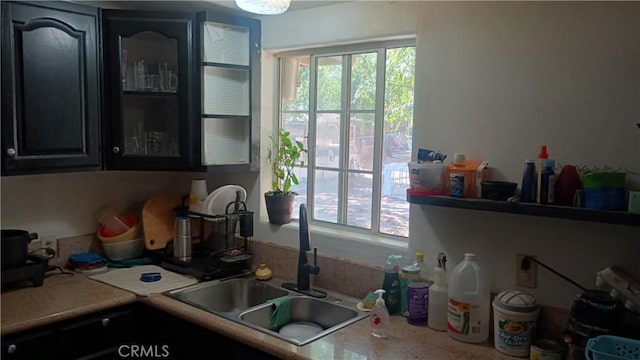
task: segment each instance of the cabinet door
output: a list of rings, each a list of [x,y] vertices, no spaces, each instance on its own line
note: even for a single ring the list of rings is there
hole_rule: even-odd
[[[0,358],[5,359],[27,359],[25,360],[51,358],[55,350],[55,338],[53,328],[44,328],[35,330],[27,331],[2,337],[2,350]]]
[[[99,123],[100,119],[98,54],[97,37],[99,9],[60,2],[54,3],[45,2],[28,4],[3,2],[2,7],[2,155],[3,175],[45,172],[94,170],[101,167]]]
[[[200,93],[200,123],[197,128],[202,150],[198,159],[202,170],[222,170],[226,168],[236,170],[250,170],[255,171],[259,169],[260,57],[260,22],[255,19],[224,15],[211,12],[198,13],[198,50]]]
[[[107,124],[111,144],[109,168],[116,169],[151,170],[187,169],[191,167],[191,159],[194,153],[190,133],[192,119],[191,88],[191,33],[192,21],[188,15],[124,11],[105,11],[104,16],[105,62],[106,66],[107,90],[109,94],[108,116],[110,120]]]
[[[58,341],[60,354],[63,358],[70,359],[118,358],[119,347],[137,343],[134,341],[138,335],[138,322],[133,307],[126,306],[121,308],[114,309],[68,321],[58,326]],[[121,351],[129,351],[125,349]]]

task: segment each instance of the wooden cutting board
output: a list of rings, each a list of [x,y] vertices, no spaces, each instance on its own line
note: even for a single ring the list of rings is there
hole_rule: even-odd
[[[176,213],[173,209],[182,205],[183,195],[177,194],[166,194],[153,197],[146,201],[142,210],[142,223],[146,249],[151,250],[164,249],[168,243],[173,240],[174,224]]]

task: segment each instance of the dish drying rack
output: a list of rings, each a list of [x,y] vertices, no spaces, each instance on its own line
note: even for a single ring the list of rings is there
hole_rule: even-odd
[[[183,198],[183,205],[173,209],[177,216],[187,216],[197,221],[192,221],[191,235],[192,239],[192,259],[188,261],[183,261],[173,258],[170,253],[165,253],[166,257],[162,263],[165,268],[194,276],[201,280],[211,280],[237,274],[246,270],[247,260],[254,256],[249,250],[248,240],[253,237],[253,218],[254,212],[246,210],[246,205],[242,204],[240,208],[234,207],[231,213],[213,215],[190,211]]]

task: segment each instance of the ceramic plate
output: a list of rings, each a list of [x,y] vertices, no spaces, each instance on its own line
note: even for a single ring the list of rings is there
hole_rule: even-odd
[[[236,191],[240,191],[240,201],[246,201],[246,190],[242,187],[238,185],[225,185],[211,192],[205,200],[203,205],[207,214],[212,215],[224,215],[228,204],[235,201],[236,197]],[[229,212],[233,212],[233,205],[229,207]]]

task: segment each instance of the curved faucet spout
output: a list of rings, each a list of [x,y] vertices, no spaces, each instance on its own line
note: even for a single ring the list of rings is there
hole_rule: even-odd
[[[301,204],[299,210],[299,241],[300,251],[307,251],[311,250],[310,243],[310,235],[308,221],[307,211],[306,204]]]
[[[317,297],[326,297],[326,293],[318,291],[311,290],[310,283],[310,274],[318,275],[321,270],[317,264],[317,248],[314,247],[313,265],[308,263],[307,255],[307,251],[311,250],[310,241],[310,234],[306,204],[301,204],[299,212],[299,257],[297,273],[297,284],[288,283],[282,284],[285,288]]]

